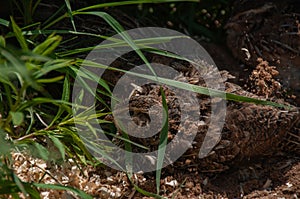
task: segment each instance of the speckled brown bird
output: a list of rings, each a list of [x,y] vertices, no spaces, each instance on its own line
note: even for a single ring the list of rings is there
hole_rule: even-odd
[[[298,108],[293,106],[289,109],[277,108],[272,106],[260,105],[249,103],[228,101],[225,122],[220,137],[215,137],[210,135],[206,135],[208,128],[218,124],[211,124],[211,98],[207,96],[198,94],[197,98],[199,105],[200,113],[197,133],[192,145],[173,165],[180,168],[196,167],[202,172],[221,172],[239,164],[244,161],[252,161],[260,157],[268,157],[282,153],[287,153],[300,154],[300,117]],[[147,111],[145,108],[161,104],[160,85],[151,84],[142,86],[139,90],[135,91],[131,96],[129,107],[130,115],[133,117],[136,124],[142,124],[151,123],[147,116]],[[188,116],[182,119],[180,105],[177,100],[176,95],[168,86],[164,86],[169,115],[169,130],[168,141],[171,141],[178,130],[180,121],[188,122],[193,120]],[[259,99],[266,99],[266,97],[256,95],[246,91],[239,86],[227,80],[232,77],[227,71],[220,71],[222,79],[213,79],[213,81],[224,83],[226,92]],[[199,71],[195,70],[193,65],[178,67],[178,64],[173,64],[173,68],[185,68],[185,71],[181,73],[186,77],[190,83],[202,86],[205,86],[205,82],[200,76]],[[146,139],[134,138],[130,139],[135,142],[147,146],[151,151],[156,150],[159,142],[159,136],[154,136]],[[217,140],[216,144],[204,158],[199,158],[198,154],[205,138],[207,136],[212,140]],[[183,144],[176,145],[172,150],[179,150],[186,144],[184,139],[177,141]],[[187,137],[191,134],[191,129],[187,128],[183,130]],[[137,147],[133,147],[133,152],[146,152]],[[288,104],[282,100],[274,98],[275,102]],[[165,156],[172,155],[170,151]],[[207,64],[207,68],[212,67]]]
[[[200,125],[192,148],[186,152],[184,156],[176,164],[186,167],[186,159],[191,164],[197,165],[200,172],[218,172],[226,170],[245,161],[255,161],[257,158],[268,157],[284,153],[290,153],[300,155],[300,117],[299,108],[295,107],[287,110],[270,106],[260,105],[249,103],[228,101],[225,122],[221,134],[221,138],[218,143],[205,158],[199,159],[198,156],[199,150],[206,135],[210,120],[210,99],[201,95],[199,102],[203,105],[199,107],[205,107],[201,113],[205,115],[205,125]],[[267,99],[266,97],[258,96],[252,93],[246,91],[236,84],[228,82],[227,77],[231,78],[230,74],[225,71],[221,71],[222,77],[224,81],[226,92],[258,99]],[[287,104],[283,100],[277,99],[277,103],[283,103]]]

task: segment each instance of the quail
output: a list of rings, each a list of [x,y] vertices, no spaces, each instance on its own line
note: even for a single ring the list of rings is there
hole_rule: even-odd
[[[197,167],[202,172],[220,172],[228,169],[244,161],[254,160],[258,157],[268,157],[282,153],[289,153],[300,154],[300,117],[298,108],[290,105],[283,100],[279,99],[274,99],[275,102],[288,105],[290,109],[279,108],[271,106],[242,102],[227,101],[225,122],[219,136],[211,135],[207,135],[207,131],[209,127],[214,128],[215,124],[211,123],[211,112],[212,100],[209,96],[198,94],[197,97],[199,112],[199,121],[196,125],[197,131],[191,146],[173,165],[180,168],[185,168],[189,166]],[[144,123],[147,113],[146,107],[157,106],[157,104],[162,103],[160,91],[160,85],[151,84],[141,86],[139,90],[134,92],[131,96],[129,107],[130,114],[134,117],[136,124],[141,124],[152,123],[148,118]],[[193,119],[188,117],[181,116],[182,111],[175,93],[167,86],[163,86],[166,96],[166,101],[168,105],[169,125],[168,140],[170,143],[180,129],[180,120],[187,123]],[[225,92],[267,101],[266,96],[259,96],[245,90],[241,87],[229,81],[232,76],[226,71],[220,71],[221,78],[212,80],[225,84]],[[192,64],[182,72],[187,78],[190,83],[201,86],[206,86],[205,82],[202,78],[204,74],[199,74],[199,71],[195,70]],[[156,150],[160,139],[157,135],[150,138],[144,139],[131,137],[132,141],[146,146],[151,150]],[[217,141],[204,157],[199,158],[199,153],[201,148],[204,143],[205,138]],[[170,148],[173,150],[167,152],[165,159],[172,155],[172,151],[181,150],[187,144],[184,139],[176,141],[182,143]],[[186,128],[183,133],[188,137],[191,133],[191,128]],[[132,147],[134,152],[141,152],[141,149]],[[207,64],[207,68],[212,67]],[[144,108],[140,108],[141,104]],[[139,116],[141,121],[139,122]]]

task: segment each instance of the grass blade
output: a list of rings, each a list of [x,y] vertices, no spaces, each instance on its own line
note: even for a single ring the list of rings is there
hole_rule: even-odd
[[[165,94],[161,86],[160,90],[162,98],[163,112],[163,118],[165,118],[165,122],[164,120],[163,125],[160,135],[160,137],[158,149],[157,163],[156,168],[156,184],[157,194],[159,194],[160,190],[160,185],[161,173],[163,165],[164,158],[165,156],[165,152],[167,144],[168,132],[168,126],[169,122],[168,115],[168,108]]]
[[[57,47],[60,43],[62,39],[62,37],[57,35],[58,36],[54,36],[54,34],[50,34],[47,39],[43,42],[34,48],[32,52],[39,55],[46,56],[52,53]]]
[[[15,22],[13,18],[14,17],[10,17],[12,25],[13,31],[14,32],[17,39],[21,47],[24,51],[28,51],[29,50],[28,47],[27,43],[24,36],[23,37],[22,30],[20,28]]]
[[[27,192],[23,184],[16,174],[12,173],[13,178],[15,183],[16,183],[17,186],[26,197],[28,197],[29,194]]]
[[[71,138],[72,136],[72,143],[73,143],[78,146],[85,156],[91,161],[93,161],[93,158],[89,151],[86,147],[87,147],[86,143],[83,143],[82,139],[74,132],[71,130],[67,128],[63,127],[59,127],[59,128],[62,132],[66,132]]]
[[[74,31],[77,32],[74,20],[72,13],[71,4],[70,6],[70,1],[69,0],[65,0],[65,3],[67,7],[67,12],[70,18]]]
[[[39,98],[34,98],[29,101],[23,101],[21,104],[17,109],[17,111],[22,111],[30,107],[32,107],[36,106],[40,104],[45,104],[47,103],[58,106],[65,106],[66,110],[67,109],[74,104],[65,101],[63,100],[58,100],[49,98],[37,97]],[[81,106],[76,104],[77,107],[81,108],[85,108],[87,107]]]
[[[93,197],[78,189],[76,189],[72,187],[60,185],[52,184],[47,184],[33,183],[33,185],[39,188],[46,189],[61,190],[66,191],[70,191],[76,194],[82,198],[85,199],[93,199]]]
[[[10,22],[4,19],[0,18],[0,25],[2,25],[8,27],[9,27],[10,23]]]
[[[37,83],[52,83],[57,82],[65,78],[64,77],[63,75],[60,76],[55,77],[51,78],[43,79],[39,79],[38,78]]]
[[[22,124],[24,120],[24,114],[21,112],[15,112],[11,111],[9,112],[12,118],[13,124],[16,126],[18,126]]]
[[[58,149],[63,160],[65,160],[65,147],[61,141],[59,139],[52,135],[48,135],[49,137],[52,141],[57,149]]]
[[[157,77],[150,75],[141,74],[130,71],[124,70],[117,68],[105,66],[104,65],[89,61],[90,62],[85,62],[85,66],[97,67],[126,73],[129,75],[131,75],[144,78],[149,80],[178,88],[185,90],[186,90],[214,97],[219,97],[223,99],[232,101],[241,102],[246,102],[264,105],[269,105],[275,107],[281,108],[290,109],[290,106],[260,99],[237,95],[232,93],[228,93],[221,91],[200,86],[187,83],[165,78],[159,77]]]
[[[186,2],[199,2],[199,0],[134,0],[130,1],[126,1],[114,2],[104,3],[87,7],[80,9],[77,11],[82,11],[91,10],[108,7],[124,6],[127,5],[141,4],[156,3],[163,3]]]
[[[102,18],[118,33],[129,45],[138,55],[143,61],[147,66],[155,77],[157,76],[155,72],[146,58],[142,52],[131,38],[123,28],[113,17],[108,14],[104,12],[74,12],[74,14],[88,14],[98,16]]]
[[[19,57],[15,55],[11,52],[4,48],[0,46],[0,54],[4,57],[11,63],[14,70],[15,74],[19,74],[17,75],[23,78],[22,82],[23,81],[32,86],[35,88],[38,88],[38,86],[31,77],[31,76],[25,65],[25,64]],[[13,71],[12,69],[11,72]],[[7,73],[6,75],[8,75]]]
[[[1,35],[0,36],[0,46],[5,47],[6,46],[6,42],[5,38]]]
[[[61,100],[66,101],[68,102],[70,98],[70,80],[68,75],[66,75],[63,85],[63,90]],[[49,125],[50,128],[59,118],[60,118],[63,113],[65,109],[61,106],[60,105],[56,115],[52,121]]]
[[[41,68],[33,73],[33,75],[35,78],[39,78],[43,76],[52,71],[55,71],[64,68],[66,68],[73,64],[73,60],[59,59],[54,59],[56,60],[51,60],[43,64],[42,68]]]

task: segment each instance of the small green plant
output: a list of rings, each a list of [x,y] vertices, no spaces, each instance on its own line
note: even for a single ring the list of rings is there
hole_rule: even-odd
[[[21,182],[6,162],[13,150],[25,150],[35,157],[41,158],[47,161],[57,161],[57,155],[47,147],[47,141],[52,143],[58,153],[59,159],[65,161],[66,153],[70,157],[83,156],[87,157],[93,162],[92,158],[81,142],[78,135],[72,131],[71,125],[73,125],[71,105],[69,101],[70,93],[69,67],[75,64],[74,60],[68,59],[54,59],[50,57],[61,41],[61,37],[53,34],[49,35],[47,39],[31,49],[17,24],[16,24],[12,18],[11,22],[14,34],[22,50],[19,50],[8,46],[4,37],[0,36],[0,66],[1,70],[0,79],[0,97],[1,101],[0,110],[0,126],[2,142],[0,158],[3,165],[0,172],[2,179],[0,189],[7,192],[0,192],[2,194],[11,194],[14,198],[18,198],[18,191],[33,198],[40,198],[36,188],[38,187],[54,189],[71,190],[82,196],[89,197],[82,192],[69,187],[65,187],[61,185],[46,185]],[[46,88],[50,85],[61,87],[63,91],[58,95],[60,99],[55,99],[54,92]]]

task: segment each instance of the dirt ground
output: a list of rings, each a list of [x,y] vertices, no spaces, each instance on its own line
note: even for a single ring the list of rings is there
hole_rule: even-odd
[[[257,162],[234,168],[225,172],[216,174],[204,174],[192,169],[183,169],[179,170],[170,168],[163,171],[163,176],[161,179],[161,195],[167,198],[268,198],[291,198],[295,199],[300,197],[300,166],[299,157],[291,156],[273,157],[265,159],[257,160]],[[58,183],[78,188],[90,194],[96,198],[153,198],[144,196],[136,191],[132,186],[125,173],[117,171],[104,167],[93,168],[84,166],[81,168],[83,172],[71,161],[60,166],[54,165],[49,166],[44,161],[30,158],[21,154],[14,154],[15,161],[14,166],[17,174],[22,180],[31,182]],[[140,187],[148,191],[155,193],[156,189],[155,184],[155,173],[142,175],[134,175],[132,180]],[[41,190],[41,194],[42,198],[77,198],[72,192]]]

